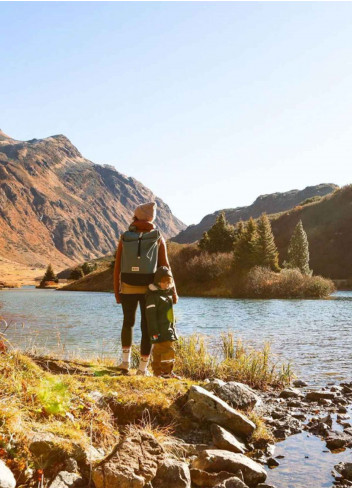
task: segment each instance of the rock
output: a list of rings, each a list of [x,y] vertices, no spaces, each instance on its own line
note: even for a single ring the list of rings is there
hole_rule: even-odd
[[[351,394],[352,394],[352,389],[349,385],[348,387],[345,383],[345,385],[343,385],[343,389],[342,391],[343,393],[348,395]]]
[[[94,467],[92,473],[92,478],[96,487],[101,488],[114,488],[118,487],[123,488],[134,488],[143,487],[155,478],[158,467],[161,462],[163,454],[163,449],[154,437],[147,433],[140,431],[140,432],[128,435],[119,443],[116,453],[106,462]]]
[[[67,455],[66,451],[61,447],[68,441],[63,438],[56,436],[51,433],[44,432],[46,433],[34,433],[31,437],[29,445],[29,449],[34,456],[39,457],[43,457],[46,459],[52,457],[59,459],[64,459]]]
[[[5,464],[1,459],[0,462],[0,488],[15,488],[16,486],[16,481],[14,476],[12,472]]]
[[[339,406],[338,411],[340,413],[347,413],[347,408],[344,406]]]
[[[334,469],[344,477],[345,479],[352,480],[352,462],[342,462],[334,466]]]
[[[218,472],[225,471],[234,474],[239,470],[243,472],[244,481],[247,485],[252,486],[265,481],[267,476],[266,472],[261,465],[242,454],[235,454],[235,453],[223,450],[206,450],[200,453],[198,457],[192,462],[192,469],[198,469],[209,472]]]
[[[208,421],[216,423],[228,429],[235,434],[241,436],[248,437],[252,434],[256,427],[256,425],[245,416],[234,409],[218,397],[199,386],[191,386],[189,391],[190,409],[191,412],[194,417],[202,421]]]
[[[266,460],[264,451],[260,449],[255,449],[257,450],[253,450],[251,454],[251,458],[255,461],[262,464],[265,464]]]
[[[306,419],[306,415],[302,413],[293,413],[292,416],[293,417],[299,420],[305,421],[304,420]]]
[[[67,472],[76,472],[76,474],[79,470],[78,464],[76,460],[73,458],[69,458],[65,460],[64,467]]]
[[[326,440],[326,446],[331,450],[337,449],[340,448],[352,446],[352,437],[348,434],[345,432],[334,431],[330,431]]]
[[[279,397],[285,399],[294,398],[298,398],[303,397],[303,395],[298,389],[290,388],[285,388],[279,395]]]
[[[94,446],[90,445],[89,446],[84,448],[80,447],[77,447],[75,451],[75,457],[76,457],[78,461],[85,463],[87,465],[91,465],[99,461],[104,458],[105,454],[102,448],[96,449]]]
[[[191,480],[190,471],[188,465],[184,462],[172,459],[165,459],[159,466],[155,477],[152,481],[152,487],[159,488],[191,488]]]
[[[246,488],[248,487],[242,480],[237,477],[234,476],[229,478],[222,483],[215,486],[213,487],[220,488]]]
[[[60,471],[55,478],[49,486],[51,488],[70,488],[83,487],[83,481],[82,477],[78,474],[65,471]]]
[[[335,399],[336,395],[334,392],[326,391],[321,391],[312,391],[307,393],[304,399],[309,402],[316,402],[322,399],[331,399],[331,400]]]
[[[352,428],[350,427],[348,427],[344,429],[344,433],[345,433],[350,436],[352,437]]]
[[[290,407],[302,407],[303,404],[302,401],[294,399],[290,399],[287,403],[287,406]]]
[[[267,463],[268,467],[276,467],[280,465],[278,461],[275,458],[271,457],[267,460]]]
[[[252,409],[256,406],[261,403],[260,397],[250,388],[245,384],[233,381],[229,382],[224,382],[218,379],[215,379],[207,384],[205,388],[213,392],[217,396],[231,406],[237,409]]]
[[[348,414],[337,414],[337,421],[345,420],[349,420],[350,419],[350,415]]]
[[[214,447],[207,444],[188,443],[180,442],[178,445],[182,454],[181,456],[184,457],[189,457],[194,456],[199,454],[199,452],[204,450],[213,448]],[[162,446],[166,447],[170,444],[166,441]],[[170,445],[174,446],[174,442],[172,441]]]
[[[36,433],[32,434],[29,444],[29,449],[34,456],[40,457],[44,460],[54,459],[57,460],[63,460],[68,458],[68,452],[66,447],[70,446],[72,453],[72,457],[77,461],[86,465],[90,465],[102,459],[104,456],[103,450],[97,450],[91,445],[84,447],[79,444],[52,434],[52,433],[45,432],[43,433]]]
[[[213,438],[213,442],[216,447],[223,450],[227,450],[236,453],[245,453],[246,449],[245,445],[229,432],[220,426],[216,424],[211,424],[211,431]]]
[[[293,381],[294,388],[295,387],[299,388],[308,386],[309,385],[305,382],[301,380],[297,380]]]
[[[209,472],[199,469],[192,468],[190,469],[192,483],[199,487],[209,488],[214,487],[225,487],[221,485],[234,476],[234,474],[226,471],[221,471],[217,473],[213,473]],[[238,476],[237,479],[241,480]],[[248,486],[244,485],[243,488]],[[244,483],[243,481],[240,482]]]
[[[291,433],[287,430],[283,429],[280,428],[273,431],[273,436],[274,434],[275,439],[280,440],[285,440],[290,434]]]

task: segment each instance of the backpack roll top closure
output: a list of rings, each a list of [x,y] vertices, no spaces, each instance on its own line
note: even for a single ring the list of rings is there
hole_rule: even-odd
[[[132,285],[147,285],[153,282],[155,272],[157,268],[158,254],[158,242],[160,235],[159,230],[153,230],[149,232],[140,232],[128,231],[123,234],[122,238],[123,242],[121,264],[121,278],[122,282]]]

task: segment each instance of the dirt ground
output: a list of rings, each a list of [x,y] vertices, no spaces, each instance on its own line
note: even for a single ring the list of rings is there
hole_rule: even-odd
[[[10,286],[35,285],[37,284],[36,280],[41,279],[45,272],[45,267],[41,268],[31,267],[27,265],[17,263],[9,260],[0,256],[0,281]]]

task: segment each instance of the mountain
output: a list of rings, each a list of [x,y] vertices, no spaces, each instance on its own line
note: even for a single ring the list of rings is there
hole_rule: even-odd
[[[41,267],[49,262],[58,267],[63,268],[85,260],[112,253],[116,247],[119,236],[128,226],[131,221],[136,206],[147,201],[155,200],[158,206],[156,224],[166,238],[176,234],[186,226],[172,214],[170,207],[134,178],[121,174],[113,166],[96,164],[84,158],[66,136],[60,135],[27,141],[17,141],[0,131],[0,258],[35,267]]]
[[[260,196],[249,206],[219,210],[211,214],[205,216],[198,224],[189,226],[178,234],[171,240],[180,243],[191,243],[200,239],[205,231],[209,230],[215,222],[217,217],[220,212],[225,212],[226,218],[231,224],[235,224],[241,220],[247,221],[250,217],[257,218],[264,212],[268,214],[273,214],[291,209],[305,200],[318,196],[324,196],[336,190],[339,186],[332,184],[321,184],[314,186],[309,186],[302,190],[293,190],[286,192],[269,194]]]
[[[297,222],[301,219],[308,237],[310,254],[310,268],[317,274],[334,279],[352,279],[352,184],[337,190],[318,201],[299,206],[278,216],[273,216],[271,223],[279,253],[281,264],[287,257],[287,250],[289,241]]]

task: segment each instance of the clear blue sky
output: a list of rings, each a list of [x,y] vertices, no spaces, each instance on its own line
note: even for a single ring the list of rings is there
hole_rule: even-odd
[[[0,53],[1,65],[0,88],[0,127],[13,138],[26,140],[64,133],[79,149],[83,155],[97,163],[110,163],[123,173],[137,178],[167,202],[174,213],[187,224],[197,222],[206,214],[221,208],[250,204],[258,195],[327,182],[342,184],[351,183],[352,121],[352,4],[348,2],[278,3],[182,2],[178,3],[46,2],[2,2],[0,6]]]

